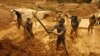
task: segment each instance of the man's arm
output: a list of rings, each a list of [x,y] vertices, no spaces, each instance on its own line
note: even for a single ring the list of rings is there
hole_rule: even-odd
[[[61,35],[65,33],[66,31],[66,29],[64,29],[59,33],[51,32],[56,35]]]
[[[55,26],[51,29],[47,31],[50,33],[52,33],[52,31],[56,29],[56,26]]]

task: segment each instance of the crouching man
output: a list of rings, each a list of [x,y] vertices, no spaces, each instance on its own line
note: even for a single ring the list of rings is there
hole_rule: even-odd
[[[34,37],[32,30],[32,27],[33,23],[32,23],[30,18],[27,18],[27,22],[26,20],[24,27],[24,30],[26,34],[25,33],[26,37],[30,38]]]
[[[15,15],[17,16],[17,28],[20,29],[22,24],[22,13],[18,12],[20,11],[14,10],[11,12],[16,14]]]

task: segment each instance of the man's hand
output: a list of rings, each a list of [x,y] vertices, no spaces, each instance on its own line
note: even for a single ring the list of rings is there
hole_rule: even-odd
[[[52,32],[53,31],[47,30],[50,35]]]
[[[36,17],[36,14],[34,13],[31,14],[35,17]]]

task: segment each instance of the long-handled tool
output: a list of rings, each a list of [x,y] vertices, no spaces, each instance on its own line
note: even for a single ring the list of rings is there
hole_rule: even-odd
[[[49,32],[48,32],[47,28],[43,25],[43,23],[40,21],[36,15],[37,12],[39,12],[38,11],[33,15],[37,20],[41,24],[45,30],[49,34]],[[69,56],[66,46],[65,46],[65,51],[66,51],[66,53]],[[65,45],[65,44],[64,45]]]
[[[43,27],[48,34],[49,34],[47,29],[39,19],[36,15],[38,11],[34,14],[33,15],[36,19]]]

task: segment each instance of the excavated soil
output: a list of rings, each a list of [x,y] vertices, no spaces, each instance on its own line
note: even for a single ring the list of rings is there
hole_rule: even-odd
[[[5,10],[1,8],[0,9],[0,29],[4,28],[5,27],[11,23],[13,19],[11,17],[11,13],[6,10]]]
[[[18,7],[23,6],[25,7],[25,4],[24,3],[20,4],[16,3],[14,4],[10,4],[11,2],[10,0],[6,2],[6,5],[8,6],[1,7],[0,10],[0,28],[3,28],[0,32],[0,56],[67,56],[64,48],[62,44],[61,45],[59,50],[57,52],[56,47],[56,39],[57,39],[55,35],[49,34],[47,34],[41,25],[37,22],[33,23],[33,30],[32,30],[34,34],[35,38],[28,38],[25,36],[23,28],[22,27],[19,31],[16,26],[17,25],[13,25],[9,24],[11,23],[13,19],[12,20],[11,15],[9,11],[11,8],[9,6],[13,7],[16,6]],[[70,35],[70,31],[71,29],[70,25],[66,25],[67,32],[66,35],[66,48],[67,48],[70,55],[73,56],[100,56],[100,46],[99,48],[100,42],[99,44],[100,38],[99,39],[100,33],[100,29],[99,29],[100,27],[98,26],[95,27],[94,32],[93,34],[89,34],[87,33],[87,29],[80,29],[79,27],[79,30],[78,37],[73,37],[75,36]],[[97,11],[95,5],[85,4],[80,4],[82,5],[77,4],[71,5],[73,4],[67,4],[65,10],[66,8],[65,12],[66,11],[72,15],[77,15],[81,17],[87,16],[91,14],[96,12]],[[56,23],[57,22],[53,22],[52,19],[43,19],[45,20],[41,20],[45,26],[49,29],[53,27]],[[55,9],[56,9],[58,5],[53,5],[52,8]],[[26,6],[30,7],[30,4],[33,5],[32,3],[29,4]],[[0,1],[4,2],[4,0],[0,0]],[[46,4],[44,8],[47,6]],[[6,28],[5,30],[4,28],[5,26]],[[67,21],[66,24],[68,23],[69,24]],[[7,26],[8,24],[9,26],[9,27]]]

